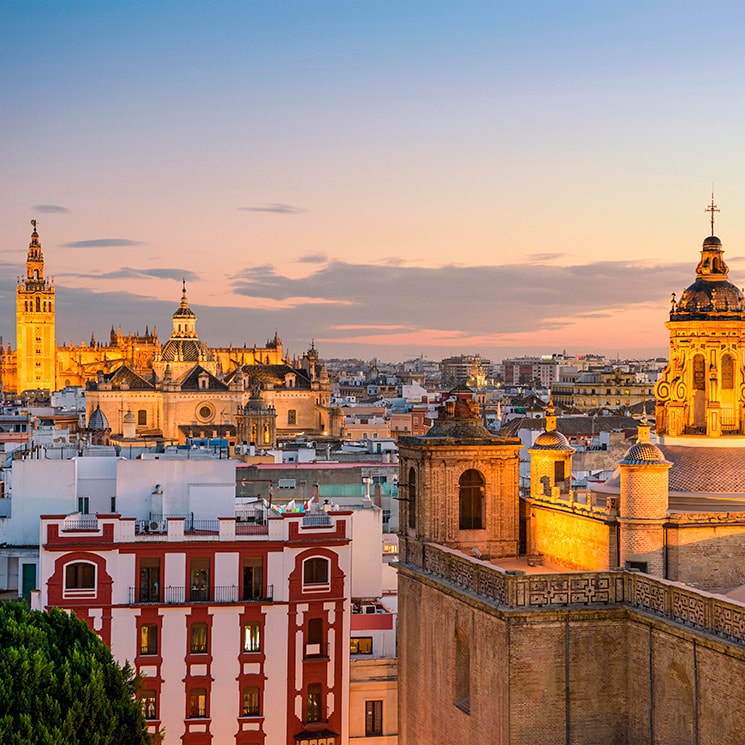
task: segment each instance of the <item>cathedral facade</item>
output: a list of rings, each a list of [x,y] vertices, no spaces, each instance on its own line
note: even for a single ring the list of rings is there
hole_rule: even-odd
[[[135,437],[183,443],[189,437],[221,438],[268,447],[276,445],[277,437],[298,435],[323,436],[333,434],[330,407],[331,390],[328,375],[313,344],[299,359],[290,359],[277,333],[264,346],[210,347],[197,335],[197,314],[190,308],[184,283],[180,303],[172,317],[172,333],[162,345],[156,330],[126,335],[112,327],[108,343],[99,343],[92,335],[89,343],[57,345],[55,334],[55,287],[45,276],[44,258],[35,220],[28,250],[25,278],[19,278],[16,294],[17,349],[13,350],[9,344],[0,357],[0,373],[5,394],[33,391],[54,391],[70,385],[86,386],[87,422],[92,418],[116,439],[133,428]]]

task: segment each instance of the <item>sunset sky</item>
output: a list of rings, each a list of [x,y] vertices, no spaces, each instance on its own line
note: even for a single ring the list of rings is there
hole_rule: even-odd
[[[149,2],[1,0],[0,5],[0,334],[15,347],[14,294],[35,217],[58,297],[57,342],[107,337],[112,324],[133,332],[155,324],[166,339],[184,278],[201,337],[209,344],[262,344],[277,330],[291,353],[301,353],[314,338],[322,357],[353,356],[391,360],[478,352],[496,360],[506,355],[560,351],[653,356],[666,354],[668,298],[692,282],[702,240],[710,232],[705,207],[714,186],[720,211],[716,223],[734,283],[745,285],[745,4],[686,2],[420,2],[396,1]]]

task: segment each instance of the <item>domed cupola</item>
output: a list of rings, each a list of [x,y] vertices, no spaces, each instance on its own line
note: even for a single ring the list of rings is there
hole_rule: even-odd
[[[179,307],[173,315],[173,330],[170,338],[162,347],[160,356],[161,360],[168,362],[187,362],[192,363],[213,361],[213,356],[206,344],[199,339],[196,329],[197,316],[191,309],[187,300],[185,281],[183,281],[182,295]]]
[[[109,424],[106,416],[98,404],[95,409],[91,414],[88,423],[88,430],[95,431],[101,431],[109,429]]]
[[[566,437],[562,433],[557,430],[557,416],[556,418],[552,397],[550,397],[549,404],[546,413],[546,430],[538,436],[533,444],[532,449],[541,450],[554,450],[571,451],[573,450]]]
[[[745,297],[739,288],[728,281],[728,268],[723,258],[722,243],[718,237],[711,235],[704,240],[700,260],[696,268],[696,281],[685,289],[677,303],[673,294],[670,321],[685,321],[712,318],[733,319],[745,319]]]

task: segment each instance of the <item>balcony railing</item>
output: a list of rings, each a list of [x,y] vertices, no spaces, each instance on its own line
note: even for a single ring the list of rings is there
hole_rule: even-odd
[[[199,603],[226,604],[248,602],[271,602],[273,598],[273,585],[267,585],[266,589],[261,591],[251,588],[244,589],[243,598],[239,597],[239,587],[235,585],[228,586],[215,586],[210,588],[178,586],[167,586],[161,590],[154,589],[144,590],[139,590],[135,587],[129,587],[129,604],[136,605],[153,604],[179,605]]]
[[[330,515],[324,512],[318,513],[307,513],[303,514],[302,523],[303,527],[328,527],[332,525],[332,520]]]

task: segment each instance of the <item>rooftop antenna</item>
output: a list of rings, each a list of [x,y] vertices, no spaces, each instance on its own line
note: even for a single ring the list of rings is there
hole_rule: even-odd
[[[711,235],[714,236],[715,213],[720,212],[714,200],[714,196],[713,183],[712,185],[712,190],[711,203],[705,208],[705,212],[710,213],[711,231]]]

